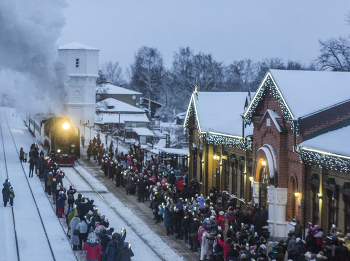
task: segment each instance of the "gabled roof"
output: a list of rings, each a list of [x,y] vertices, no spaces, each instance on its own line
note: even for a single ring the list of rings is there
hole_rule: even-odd
[[[99,111],[112,113],[113,112],[119,112],[123,113],[127,112],[140,113],[145,113],[145,111],[144,110],[126,103],[115,99],[113,98],[108,98],[98,102],[98,105],[100,105]],[[110,107],[112,108],[107,108]]]
[[[141,95],[141,93],[117,86],[107,83],[105,84],[104,85],[104,89],[106,90],[106,94],[129,94],[131,95],[136,94]]]
[[[279,118],[281,118],[276,112],[270,109],[267,109],[267,110],[262,118],[260,122],[262,122],[265,118],[268,114],[269,115],[273,122],[279,132],[283,132],[282,128],[276,119]]]
[[[247,94],[247,92],[198,92],[192,94],[190,103],[185,120],[185,127],[186,127],[191,113],[192,107],[195,111],[195,115],[200,133],[207,132],[207,131],[219,134],[230,135],[241,137],[242,133],[242,119],[241,115],[244,111],[244,106]]]
[[[58,48],[60,50],[94,50],[99,51],[99,49],[83,44],[82,44],[78,42],[74,42],[67,44],[63,45]]]
[[[350,100],[350,94],[349,90],[350,84],[350,72],[307,71],[285,70],[279,70],[271,69],[265,76],[244,116],[245,120],[249,124],[256,108],[262,99],[265,89],[269,89],[277,99],[285,116],[288,121],[295,119],[302,118],[334,106],[345,101]]]

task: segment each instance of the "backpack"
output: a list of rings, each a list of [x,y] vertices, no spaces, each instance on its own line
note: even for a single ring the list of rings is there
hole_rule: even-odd
[[[68,200],[73,200],[74,199],[73,194],[68,194]]]

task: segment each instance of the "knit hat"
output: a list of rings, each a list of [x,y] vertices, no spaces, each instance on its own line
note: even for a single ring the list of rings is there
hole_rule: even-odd
[[[301,240],[298,236],[298,238],[296,238],[296,243],[297,243]]]
[[[64,193],[61,191],[59,191],[59,195],[62,195]]]
[[[106,234],[107,233],[106,229],[103,229],[102,232],[102,234]]]

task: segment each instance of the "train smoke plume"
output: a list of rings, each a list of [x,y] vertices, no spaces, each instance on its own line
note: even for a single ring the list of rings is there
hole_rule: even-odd
[[[12,101],[16,107],[25,112],[61,112],[64,107],[66,99],[66,88],[65,81],[67,77],[65,66],[57,61],[57,47],[56,42],[65,23],[65,18],[63,14],[63,9],[66,5],[65,0],[49,0],[45,1],[39,0],[0,0],[0,93],[5,96],[7,101]]]

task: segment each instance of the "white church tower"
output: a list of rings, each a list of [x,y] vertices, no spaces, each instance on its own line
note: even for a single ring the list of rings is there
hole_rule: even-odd
[[[84,134],[83,126],[88,126],[93,127],[95,122],[96,86],[96,81],[98,77],[98,60],[99,50],[89,46],[75,42],[58,47],[58,52],[59,60],[66,65],[69,77],[68,94],[67,115],[75,126],[79,126],[82,134]]]

